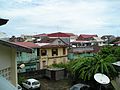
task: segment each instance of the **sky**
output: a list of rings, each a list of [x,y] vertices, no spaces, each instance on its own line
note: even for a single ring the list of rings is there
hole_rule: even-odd
[[[83,34],[96,34],[100,36],[109,34],[111,35],[120,36],[120,0],[0,0],[0,18],[4,18],[9,19],[9,21],[6,25],[0,26],[0,32],[4,32],[5,33],[9,36],[16,35],[14,36],[19,36],[22,34],[28,35],[33,34],[49,33],[60,32],[64,32],[73,33],[78,35]]]

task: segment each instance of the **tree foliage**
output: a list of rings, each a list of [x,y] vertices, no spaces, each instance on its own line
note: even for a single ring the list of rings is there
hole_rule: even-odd
[[[72,79],[76,79],[74,80],[80,79],[85,80],[89,80],[93,79],[94,75],[97,73],[101,73],[105,74],[111,78],[111,79],[117,76],[118,74],[116,70],[113,66],[112,63],[116,61],[116,59],[117,61],[119,56],[120,58],[120,48],[118,47],[106,46],[102,48],[100,52],[99,52],[93,57],[91,57],[87,58],[89,57],[84,58],[86,57],[83,58],[79,57],[78,59],[70,61],[69,63],[65,64],[59,64],[55,66],[59,67],[63,67],[67,69],[72,77]]]

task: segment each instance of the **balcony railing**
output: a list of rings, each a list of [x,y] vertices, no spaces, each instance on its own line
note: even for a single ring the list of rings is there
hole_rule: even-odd
[[[75,47],[70,50],[68,51],[71,52],[82,52],[80,53],[85,52],[89,51],[87,52],[92,51],[95,49],[92,47]]]
[[[17,61],[18,65],[20,63],[25,63],[34,62],[38,62],[40,58],[40,56],[35,56],[37,57],[33,56],[35,57],[28,57],[27,59],[22,57],[17,57]]]

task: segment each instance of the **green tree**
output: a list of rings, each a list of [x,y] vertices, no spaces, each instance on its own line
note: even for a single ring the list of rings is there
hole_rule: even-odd
[[[98,56],[93,57],[95,58],[79,58],[78,62],[77,62],[73,65],[72,69],[74,73],[74,76],[80,79],[86,80],[90,80],[93,79],[94,74],[98,73],[102,73],[107,75],[111,78],[115,78],[113,77],[117,76],[117,72],[113,66],[112,64],[114,57],[110,56],[107,57],[103,59],[104,58],[102,58],[98,55]]]

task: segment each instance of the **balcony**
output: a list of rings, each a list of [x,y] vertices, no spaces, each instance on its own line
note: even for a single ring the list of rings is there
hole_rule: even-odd
[[[32,57],[25,58],[23,57],[17,57],[17,64],[25,63],[38,62],[40,58],[40,56],[34,56]]]
[[[81,53],[90,52],[94,51],[94,48],[92,47],[76,47],[72,48],[69,52],[76,53]]]

